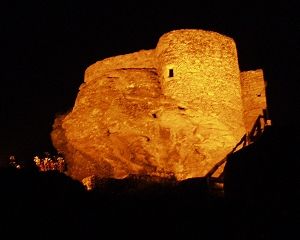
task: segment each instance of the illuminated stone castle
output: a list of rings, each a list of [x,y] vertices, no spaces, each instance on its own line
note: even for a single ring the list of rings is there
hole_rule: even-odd
[[[55,148],[64,153],[68,164],[68,173],[75,178],[81,180],[87,176],[96,175],[102,177],[124,178],[129,174],[173,175],[179,180],[206,175],[215,164],[221,160],[231,151],[244,135],[250,131],[258,117],[266,107],[265,85],[262,70],[240,72],[239,68],[235,43],[231,38],[214,32],[199,30],[176,30],[165,34],[159,39],[156,49],[137,52],[105,59],[94,64],[86,70],[84,82],[81,86],[74,106],[71,112],[55,120],[52,138]]]

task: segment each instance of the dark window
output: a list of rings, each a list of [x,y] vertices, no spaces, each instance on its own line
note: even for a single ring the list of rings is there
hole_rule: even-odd
[[[169,69],[169,77],[174,77],[174,73],[173,69]]]

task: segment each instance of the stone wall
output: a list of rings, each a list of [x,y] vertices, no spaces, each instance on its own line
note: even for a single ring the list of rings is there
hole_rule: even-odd
[[[247,133],[251,130],[256,120],[259,115],[263,115],[263,109],[267,109],[266,100],[265,83],[262,69],[257,69],[259,70],[241,72],[240,77],[241,75],[242,96],[244,112],[244,120]]]
[[[99,77],[104,73],[111,70],[125,68],[152,68],[156,67],[156,59],[154,54],[154,50],[140,50],[140,51],[123,55],[111,57],[97,62],[86,69],[84,79],[85,82],[88,82]]]

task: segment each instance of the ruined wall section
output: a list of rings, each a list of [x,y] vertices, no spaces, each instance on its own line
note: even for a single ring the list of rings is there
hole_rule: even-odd
[[[248,133],[252,128],[256,120],[259,115],[263,115],[263,109],[267,109],[266,99],[265,84],[264,77],[262,68],[254,71],[247,71],[241,72],[240,76],[241,76],[242,97],[244,108],[244,118],[246,130]]]
[[[172,31],[163,35],[159,40],[156,50],[156,54],[158,61],[157,70],[161,80],[162,90],[165,95],[175,99],[183,106],[190,105],[196,106],[207,115],[219,120],[222,123],[226,124],[238,140],[245,132],[243,118],[243,107],[241,97],[240,74],[235,43],[232,39],[223,35],[213,32],[201,30],[185,30]],[[170,76],[170,71],[173,71],[173,76]]]
[[[140,51],[128,54],[122,55],[117,56],[104,59],[105,60],[98,61],[94,64],[88,67],[85,72],[84,81],[87,83],[95,79],[100,77],[105,73],[108,71],[116,69],[129,68],[155,68],[156,66],[156,58],[155,60],[154,50],[140,50]]]

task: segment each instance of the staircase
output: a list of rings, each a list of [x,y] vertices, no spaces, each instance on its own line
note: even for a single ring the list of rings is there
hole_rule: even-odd
[[[264,132],[265,128],[271,126],[271,121],[267,116],[267,112],[264,108],[263,113],[263,115],[259,115],[256,120],[250,132],[245,134],[232,150],[226,156],[226,157],[214,165],[214,167],[205,175],[206,183],[207,181],[208,190],[211,195],[219,197],[223,197],[224,195],[224,171],[223,171],[227,160],[230,155],[239,150],[251,144],[257,140],[261,135]]]

